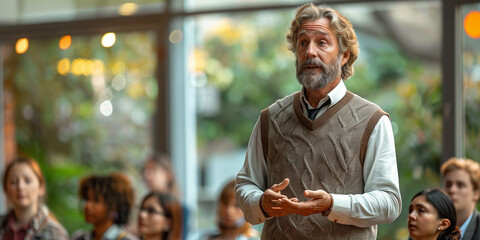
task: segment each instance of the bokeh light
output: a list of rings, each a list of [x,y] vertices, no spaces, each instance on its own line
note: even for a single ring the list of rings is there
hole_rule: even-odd
[[[119,75],[124,73],[126,69],[126,65],[124,61],[118,61],[113,65],[112,69],[112,73],[115,75]]]
[[[15,45],[15,49],[17,54],[21,54],[25,53],[28,49],[29,45],[29,42],[27,38],[21,38],[19,39],[18,39]]]
[[[125,88],[126,84],[126,79],[124,75],[118,75],[114,77],[111,83],[112,87],[117,91],[120,91]]]
[[[125,3],[119,6],[118,12],[120,15],[127,16],[132,15],[137,12],[138,8],[138,5],[134,3]]]
[[[62,75],[67,75],[70,70],[70,60],[68,58],[64,58],[60,60],[59,60],[57,64],[57,72]]]
[[[101,114],[108,117],[109,116],[113,113],[113,106],[110,100],[104,100],[100,105],[99,109]]]
[[[116,37],[115,33],[111,32],[107,33],[105,33],[102,38],[101,43],[103,47],[107,48],[111,47],[115,44],[116,40]]]
[[[145,94],[143,85],[138,81],[133,81],[128,85],[126,90],[128,95],[132,98],[137,98],[141,97]]]
[[[169,37],[169,41],[174,44],[176,44],[180,42],[183,38],[183,32],[177,29],[175,30],[174,30],[170,33]]]
[[[93,74],[94,70],[94,62],[91,60],[86,59],[85,61],[84,59],[84,64],[83,66],[82,73],[84,76],[88,76]]]
[[[83,74],[84,64],[84,60],[80,58],[78,58],[73,60],[71,68],[71,73],[77,76],[78,76]]]
[[[94,67],[94,71],[93,73],[94,75],[103,74],[104,72],[104,63],[100,60],[94,60],[93,63]]]
[[[480,38],[480,11],[471,11],[465,16],[464,21],[464,29],[467,35],[472,38],[477,39],[475,38]]]
[[[59,48],[63,50],[64,50],[68,49],[71,45],[72,41],[72,39],[70,35],[66,35],[62,37],[61,37],[59,41]]]

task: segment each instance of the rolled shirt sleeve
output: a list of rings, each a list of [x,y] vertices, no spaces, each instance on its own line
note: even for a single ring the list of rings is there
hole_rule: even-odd
[[[260,122],[258,119],[253,130],[249,141],[244,165],[237,175],[235,188],[236,196],[236,200],[243,212],[246,221],[254,225],[256,224],[263,223],[266,219],[260,207],[260,199],[266,189],[268,188],[267,183],[267,169],[264,157],[261,143]]]

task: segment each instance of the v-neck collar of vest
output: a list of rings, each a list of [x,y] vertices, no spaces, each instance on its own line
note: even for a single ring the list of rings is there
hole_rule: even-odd
[[[354,94],[347,90],[346,94],[341,100],[331,107],[326,110],[323,114],[314,120],[310,120],[304,113],[302,109],[301,96],[300,92],[295,93],[293,101],[294,109],[295,113],[297,117],[304,126],[311,131],[315,130],[322,125],[331,117],[349,102],[353,98]]]

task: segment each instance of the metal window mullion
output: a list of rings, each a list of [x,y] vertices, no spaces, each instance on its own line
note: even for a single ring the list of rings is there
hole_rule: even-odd
[[[465,127],[464,118],[463,87],[463,83],[461,75],[461,37],[460,18],[460,5],[454,0],[443,0],[443,30],[442,75],[442,102],[443,116],[442,159],[442,163],[452,157],[464,157],[464,141]]]

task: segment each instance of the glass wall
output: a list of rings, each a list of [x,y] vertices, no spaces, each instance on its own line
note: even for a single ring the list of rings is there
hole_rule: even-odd
[[[294,55],[287,49],[285,37],[295,9],[284,9],[223,15],[215,14],[198,16],[194,19],[195,31],[195,45],[189,55],[190,70],[195,77],[193,84],[196,89],[197,113],[197,148],[200,182],[199,180],[198,228],[213,228],[215,221],[215,205],[219,191],[228,180],[234,178],[243,164],[246,148],[251,131],[259,116],[261,110],[280,98],[300,89],[295,76]],[[346,81],[347,88],[365,98],[376,103],[389,113],[394,129],[403,202],[407,203],[414,194],[425,187],[439,184],[438,171],[441,153],[441,75],[440,71],[441,21],[441,8],[439,2],[354,4],[333,6],[351,19],[360,42],[360,56],[355,65],[355,75]],[[380,226],[379,239],[407,239],[408,233],[405,222],[408,209],[404,207],[401,217],[392,224]]]
[[[157,59],[155,34],[148,32],[131,32],[117,34],[78,36],[62,36],[40,39],[20,39],[3,45],[4,69],[4,89],[5,153],[9,161],[18,152],[35,158],[40,162],[46,176],[48,193],[47,204],[70,232],[84,225],[77,193],[79,179],[91,173],[106,174],[112,171],[125,171],[137,187],[136,192],[138,197],[144,193],[140,179],[141,163],[151,149],[151,140],[152,118],[158,91],[155,70]]]
[[[465,156],[478,161],[480,160],[480,150],[478,146],[480,146],[480,123],[478,120],[480,117],[480,55],[480,3],[476,3],[474,4],[467,4],[462,6],[462,45],[461,53],[462,69],[461,71],[463,80],[464,94],[465,120]]]

